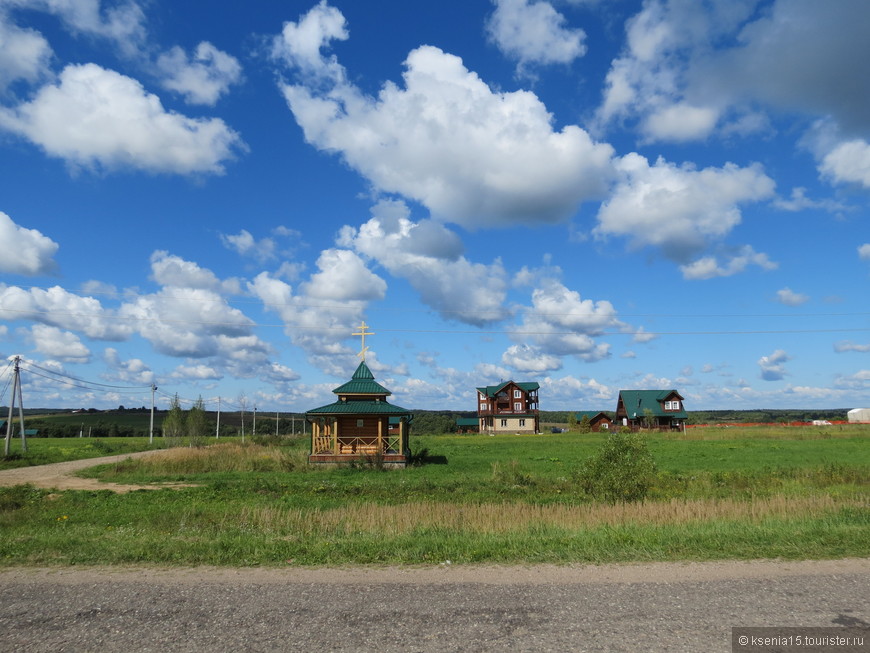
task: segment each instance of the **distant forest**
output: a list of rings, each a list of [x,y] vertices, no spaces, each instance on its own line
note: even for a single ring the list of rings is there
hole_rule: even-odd
[[[98,436],[148,436],[150,428],[150,408],[144,407],[120,408],[112,410],[82,409],[74,412],[68,409],[24,409],[27,429],[37,429],[41,437],[76,437],[80,434]],[[814,420],[843,421],[847,419],[847,408],[837,409],[771,409],[688,411],[688,424],[771,423],[810,422]],[[474,411],[445,411],[413,410],[413,432],[428,434],[451,433],[456,431],[456,419],[462,417],[476,417]],[[272,435],[277,431],[282,435],[303,433],[304,413],[281,413],[277,425],[274,413],[258,412],[257,417],[257,434]],[[241,431],[242,415],[238,412],[221,412],[221,436],[237,435]],[[540,411],[541,425],[567,425],[570,411]],[[154,428],[155,435],[161,434],[160,426],[168,411],[155,412]],[[251,434],[253,416],[249,411],[244,417],[246,434]],[[210,410],[207,414],[211,423],[216,425],[216,413]],[[8,407],[0,407],[0,421],[8,415]],[[603,411],[613,419],[614,411]]]

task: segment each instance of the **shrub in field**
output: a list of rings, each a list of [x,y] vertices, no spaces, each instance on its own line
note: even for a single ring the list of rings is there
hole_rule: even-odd
[[[585,462],[580,471],[580,484],[584,491],[593,498],[610,502],[623,502],[638,501],[645,498],[655,478],[656,466],[645,439],[642,435],[635,433],[610,433],[596,454]]]
[[[512,460],[504,465],[498,461],[491,463],[492,475],[492,480],[498,483],[510,486],[530,486],[533,482],[532,476],[521,469],[517,460]]]

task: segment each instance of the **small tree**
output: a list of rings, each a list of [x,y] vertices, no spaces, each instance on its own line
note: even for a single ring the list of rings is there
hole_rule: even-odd
[[[186,426],[184,412],[181,407],[177,393],[171,400],[169,413],[163,421],[162,426],[163,436],[171,441],[172,446],[177,446],[179,440],[183,435]]]
[[[567,419],[567,423],[569,432],[572,432],[576,430],[578,424],[575,412],[569,412]]]
[[[655,426],[655,417],[652,410],[649,408],[643,408],[643,416],[641,422],[644,428],[650,429]]]
[[[591,423],[588,415],[584,414],[577,428],[580,433],[591,433]]]
[[[654,479],[656,470],[655,462],[648,448],[645,438],[640,433],[610,433],[596,454],[585,462],[580,473],[582,486],[585,492],[596,499],[611,502],[624,502],[639,501],[645,498]]]
[[[200,396],[188,412],[186,423],[190,446],[202,446],[203,441],[207,437],[209,428],[205,411],[204,402]]]

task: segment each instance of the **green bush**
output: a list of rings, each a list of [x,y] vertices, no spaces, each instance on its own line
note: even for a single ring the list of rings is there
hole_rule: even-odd
[[[637,433],[610,433],[595,455],[585,462],[580,471],[580,485],[587,494],[595,499],[610,502],[627,502],[644,500],[655,478],[656,465],[643,436]]]

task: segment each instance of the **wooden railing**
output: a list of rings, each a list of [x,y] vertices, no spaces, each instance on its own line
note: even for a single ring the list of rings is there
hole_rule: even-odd
[[[319,435],[314,437],[312,451],[313,454],[322,453],[328,453],[332,451],[332,438],[328,435]]]
[[[339,454],[346,455],[363,455],[361,456],[375,455],[379,454],[377,441],[370,437],[347,437],[341,436],[338,438]],[[399,435],[391,435],[382,439],[382,447],[380,453],[389,453],[391,452],[400,453],[401,441]]]

